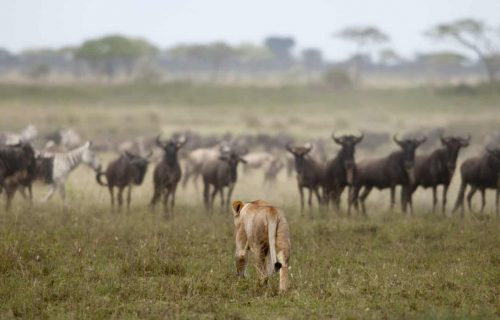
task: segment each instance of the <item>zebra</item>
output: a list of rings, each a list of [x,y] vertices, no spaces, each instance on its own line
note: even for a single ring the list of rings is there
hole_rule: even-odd
[[[47,159],[51,159],[52,168],[49,169],[50,176],[45,178],[43,182],[50,184],[49,190],[45,197],[40,201],[47,202],[57,190],[59,193],[64,203],[65,201],[65,182],[69,174],[82,163],[87,165],[97,172],[99,172],[101,168],[101,163],[95,152],[91,150],[92,142],[88,141],[81,146],[66,152],[49,154],[48,152],[40,156]]]

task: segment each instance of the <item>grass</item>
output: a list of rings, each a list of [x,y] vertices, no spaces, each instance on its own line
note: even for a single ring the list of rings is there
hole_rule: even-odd
[[[174,216],[167,220],[158,212],[153,215],[147,207],[151,192],[150,175],[144,186],[134,190],[131,213],[111,213],[108,206],[108,196],[104,188],[97,187],[89,170],[83,167],[77,170],[68,183],[69,208],[65,213],[58,198],[47,204],[36,203],[31,213],[21,200],[17,199],[11,212],[0,214],[0,318],[7,318],[154,318],[224,318],[245,319],[268,318],[390,318],[479,319],[500,317],[500,307],[498,303],[500,276],[500,223],[490,215],[472,219],[446,218],[428,213],[426,207],[419,201],[416,217],[404,217],[398,212],[386,211],[384,198],[376,194],[370,201],[370,218],[337,216],[333,213],[321,215],[314,210],[312,216],[298,213],[294,180],[281,175],[278,187],[267,197],[285,210],[291,227],[292,247],[291,268],[292,288],[285,296],[278,295],[278,280],[276,276],[265,286],[259,285],[254,267],[249,266],[249,278],[241,280],[236,279],[233,258],[234,245],[231,213],[208,215],[200,205],[198,193],[191,187],[179,192],[178,207]],[[235,197],[250,200],[261,195],[259,178],[245,174],[236,190]],[[35,190],[36,200],[44,194],[40,186]]]
[[[249,268],[250,276],[244,280],[236,280],[233,264],[233,249],[231,218],[229,214],[207,216],[200,207],[180,205],[175,218],[166,220],[143,209],[126,214],[112,214],[100,206],[86,206],[64,213],[52,207],[37,213],[13,212],[2,218],[0,257],[0,306],[2,318],[8,316],[27,318],[155,318],[169,317],[190,318],[406,318],[494,318],[500,316],[499,296],[500,264],[498,223],[490,221],[463,221],[426,216],[415,218],[403,218],[393,212],[368,220],[327,217],[311,219],[299,216],[292,208],[287,210],[292,231],[293,249],[291,262],[292,288],[285,296],[278,295],[276,276],[267,286],[259,286],[253,267]]]
[[[488,195],[487,215],[460,218],[430,214],[430,192],[417,191],[415,198],[416,217],[404,217],[398,212],[387,211],[388,194],[374,191],[368,200],[369,218],[337,216],[333,213],[306,215],[299,214],[295,180],[282,175],[270,194],[262,191],[260,174],[240,175],[233,199],[268,199],[285,210],[291,228],[292,248],[291,264],[292,288],[286,295],[279,295],[277,276],[264,286],[258,284],[255,269],[250,266],[248,279],[238,280],[235,276],[233,257],[234,244],[231,213],[208,215],[201,206],[201,194],[192,187],[179,190],[175,215],[169,219],[151,213],[147,205],[152,193],[151,167],[143,186],[134,189],[132,211],[128,213],[110,213],[107,190],[96,185],[93,174],[86,168],[78,168],[67,183],[68,210],[64,211],[57,197],[46,205],[38,202],[46,190],[38,185],[35,189],[35,203],[32,211],[17,197],[10,212],[0,211],[0,318],[101,319],[169,318],[242,319],[268,318],[291,319],[316,318],[479,319],[500,317],[500,223],[492,214],[492,194]],[[153,136],[159,131],[169,132],[190,129],[205,133],[289,132],[304,140],[319,136],[328,137],[332,131],[370,130],[390,133],[436,127],[462,134],[468,131],[474,135],[473,145],[462,153],[460,159],[479,151],[485,134],[498,130],[500,95],[494,91],[457,92],[427,88],[370,90],[335,92],[313,87],[227,87],[181,83],[155,85],[18,85],[2,83],[0,87],[1,130],[18,130],[30,122],[36,124],[43,135],[59,127],[74,127],[86,138],[115,143],[140,135]],[[458,181],[456,176],[449,194],[449,204],[455,199]],[[358,152],[358,159],[374,155]],[[111,159],[104,154],[105,165]]]

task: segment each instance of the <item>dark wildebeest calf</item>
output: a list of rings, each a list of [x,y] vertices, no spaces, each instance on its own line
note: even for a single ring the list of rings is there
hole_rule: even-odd
[[[228,151],[221,150],[221,152],[218,159],[210,161],[204,163],[202,169],[202,174],[204,186],[203,195],[204,202],[206,209],[210,212],[213,210],[214,200],[217,193],[220,193],[221,205],[221,213],[224,209],[228,210],[233,190],[237,180],[237,167],[239,163],[247,163],[242,157],[246,153],[246,149],[242,152],[237,152],[233,147]],[[224,202],[224,188],[228,187],[228,192],[226,200]],[[210,196],[210,186],[213,186],[212,194]]]
[[[96,175],[96,179],[99,184],[103,186],[107,186],[110,194],[112,210],[115,206],[114,188],[117,187],[118,189],[117,199],[118,203],[118,210],[121,211],[123,200],[123,190],[127,187],[127,210],[130,209],[132,185],[141,185],[145,176],[149,162],[148,159],[151,155],[151,154],[146,157],[142,157],[131,153],[126,150],[120,157],[109,164],[105,172],[98,172]],[[102,182],[101,176],[105,175],[107,183]]]
[[[482,213],[485,205],[485,189],[491,188],[496,189],[496,215],[499,216],[500,179],[500,149],[493,149],[486,148],[487,152],[480,157],[469,158],[461,164],[461,175],[462,179],[459,192],[453,212],[455,212],[460,206],[462,218],[464,215],[464,197],[467,186],[468,185],[472,186],[467,196],[469,211],[471,211],[471,201],[474,194],[478,189],[481,191],[482,199],[481,211]]]
[[[332,134],[332,138],[336,144],[341,145],[341,149],[338,152],[335,158],[327,162],[323,181],[324,194],[326,207],[328,205],[331,198],[337,211],[340,211],[340,198],[343,191],[346,186],[349,186],[349,197],[351,194],[351,189],[356,173],[356,166],[354,158],[356,144],[361,143],[363,136],[358,137],[351,135],[345,135],[338,138]],[[348,200],[348,212],[350,215],[351,201]]]
[[[177,139],[172,139],[164,143],[160,141],[160,135],[156,139],[156,144],[164,150],[164,156],[160,163],[155,167],[153,179],[154,185],[154,194],[151,201],[151,205],[153,209],[157,202],[163,194],[163,208],[165,213],[172,211],[175,205],[175,197],[177,186],[181,178],[182,174],[181,168],[178,159],[178,151],[184,146],[187,141],[187,139],[183,136]],[[170,197],[170,207],[169,209],[168,202]]]
[[[301,204],[301,213],[304,209],[304,201],[303,188],[309,189],[309,197],[308,201],[309,209],[312,209],[312,193],[314,192],[318,201],[318,205],[321,205],[321,197],[319,191],[323,182],[324,169],[322,165],[310,157],[308,155],[313,147],[309,143],[302,147],[298,146],[293,147],[289,144],[286,145],[286,149],[294,156],[296,172]]]
[[[6,203],[5,207],[7,211],[10,207],[11,201],[14,195],[18,185],[22,182],[29,184],[31,191],[31,184],[36,172],[35,153],[32,147],[29,143],[18,143],[20,144],[0,148],[0,190],[5,190],[6,194]]]
[[[445,214],[446,210],[447,196],[447,192],[455,170],[458,156],[460,149],[469,145],[470,137],[466,139],[459,137],[441,137],[441,142],[443,147],[439,148],[430,154],[416,157],[415,162],[415,181],[412,185],[408,197],[408,201],[403,203],[404,210],[407,205],[412,205],[412,195],[419,186],[426,188],[432,187],[433,193],[433,204],[432,211],[435,212],[435,208],[438,202],[437,195],[437,187],[443,184],[442,203],[442,213]]]
[[[395,151],[383,158],[375,159],[367,159],[357,164],[357,173],[354,185],[352,198],[350,197],[356,208],[358,208],[358,196],[361,203],[362,211],[365,216],[366,214],[365,200],[373,188],[381,189],[390,188],[391,194],[391,201],[390,208],[393,209],[395,202],[395,190],[398,185],[402,185],[402,199],[407,197],[410,184],[414,182],[414,174],[415,152],[418,147],[427,140],[425,137],[419,140],[415,139],[406,139],[400,140],[394,135],[394,140],[402,150]],[[363,188],[363,193],[359,195],[361,188]]]

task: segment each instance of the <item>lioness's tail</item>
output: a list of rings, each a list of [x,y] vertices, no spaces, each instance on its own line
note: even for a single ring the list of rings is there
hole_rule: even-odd
[[[268,212],[269,213],[267,217],[268,221],[268,232],[269,246],[271,261],[274,268],[276,272],[281,268],[282,264],[278,261],[276,253],[276,241],[278,222],[278,210],[273,207],[269,207]]]

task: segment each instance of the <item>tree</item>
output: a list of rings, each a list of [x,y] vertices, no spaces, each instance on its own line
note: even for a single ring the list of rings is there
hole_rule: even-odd
[[[313,48],[307,48],[302,51],[302,60],[305,66],[310,69],[317,69],[322,67],[323,65],[323,55],[321,51],[321,50]]]
[[[355,82],[360,82],[361,74],[361,62],[359,58],[366,54],[365,50],[370,47],[376,46],[389,41],[389,37],[385,33],[381,31],[377,28],[372,26],[365,26],[361,27],[357,26],[353,26],[342,29],[333,36],[349,42],[354,43],[356,47],[354,55],[354,59],[352,59],[353,65],[353,79],[355,79]]]
[[[291,50],[295,44],[295,40],[290,37],[282,37],[272,36],[265,39],[264,43],[265,45],[277,60],[288,61],[291,59]]]
[[[223,42],[215,42],[208,44],[204,44],[182,45],[172,48],[168,51],[169,55],[175,59],[178,59],[188,61],[205,62],[209,64],[212,72],[211,77],[212,81],[216,81],[221,68],[226,61],[236,57],[237,53],[237,50]]]
[[[388,48],[384,48],[386,49],[383,49],[378,52],[378,56],[379,62],[383,65],[395,65],[400,63],[404,60],[397,52],[392,49]]]
[[[479,59],[483,64],[486,70],[489,83],[490,82],[494,82],[498,66],[495,62],[494,58],[498,53],[492,46],[492,40],[490,34],[492,33],[492,29],[480,21],[473,19],[467,18],[437,25],[425,32],[425,35],[436,40],[451,40],[476,54]]]
[[[121,66],[126,68],[127,73],[130,73],[134,65],[141,58],[151,56],[157,52],[157,48],[145,40],[139,38],[135,39],[117,35],[112,35],[86,41],[75,51],[76,58],[87,61],[91,67],[111,77],[115,74],[117,68]]]

